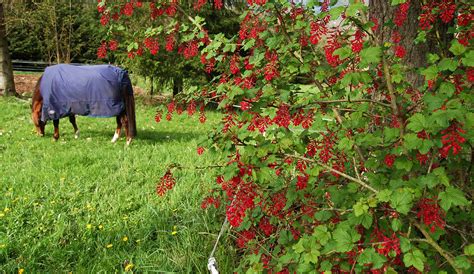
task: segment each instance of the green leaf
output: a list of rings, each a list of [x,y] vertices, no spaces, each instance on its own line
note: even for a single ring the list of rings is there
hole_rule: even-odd
[[[312,236],[316,238],[319,242],[321,245],[325,245],[331,238],[331,236],[330,232],[327,231],[327,227],[324,225],[320,225],[315,228],[313,233]]]
[[[424,255],[420,250],[417,249],[413,251],[405,254],[404,255],[403,261],[406,267],[414,266],[417,270],[422,271],[424,270],[424,262],[426,259]]]
[[[439,70],[437,66],[436,65],[432,65],[425,69],[421,70],[421,74],[425,76],[426,80],[431,80],[435,79],[438,75]]]
[[[350,56],[351,56],[352,52],[351,48],[350,48],[347,46],[339,48],[333,52],[333,55],[337,55],[342,60]]]
[[[345,9],[345,6],[337,6],[339,7],[334,7],[329,10],[329,13],[332,20],[335,20],[340,17],[340,16]]]
[[[459,40],[454,39],[450,48],[449,47],[449,51],[453,53],[455,56],[460,55],[465,52],[466,49],[465,46],[464,46],[457,41]]]
[[[409,150],[413,150],[418,148],[420,147],[422,143],[422,139],[418,138],[416,134],[412,133],[409,133],[404,136],[404,141],[403,145]]]
[[[392,192],[393,194],[392,190],[386,189],[384,189],[376,194],[378,200],[382,202],[388,202],[391,198]]]
[[[442,94],[448,96],[446,97],[451,97],[454,93],[456,89],[455,90],[455,86],[451,83],[447,82],[442,82],[440,85],[439,90],[441,93]]]
[[[408,0],[392,0],[391,3],[392,6],[398,5],[406,2]]]
[[[402,228],[403,224],[400,220],[400,219],[397,218],[392,220],[391,225],[392,228],[395,232],[400,230]]]
[[[320,254],[320,252],[318,250],[312,249],[311,252],[307,253],[306,252],[303,256],[303,260],[307,263],[311,263],[316,264],[318,262],[318,258]]]
[[[444,192],[439,193],[440,206],[446,211],[447,211],[453,206],[461,206],[468,205],[468,201],[465,197],[462,191],[458,189],[451,186],[448,186]]]
[[[411,246],[410,240],[404,237],[401,236],[399,237],[400,241],[400,248],[403,253],[406,253],[412,249],[412,244]]]
[[[369,64],[376,64],[380,62],[382,52],[380,47],[370,47],[365,49],[364,49],[360,52],[360,56],[361,60],[360,65],[361,67],[365,67]]]
[[[397,189],[393,194],[390,201],[390,205],[400,213],[406,215],[410,210],[412,206],[413,196],[410,191],[404,188],[400,189]]]
[[[441,71],[445,71],[448,70],[453,72],[457,69],[457,65],[458,66],[456,61],[448,58],[443,58],[443,61],[442,59],[440,63],[439,61],[438,67],[439,67]]]
[[[318,212],[314,214],[316,215],[314,215],[317,220],[322,222],[326,221],[332,217],[332,213],[328,211],[320,211]]]
[[[420,113],[417,113],[408,119],[409,123],[408,122],[407,128],[415,132],[418,132],[423,130],[427,128],[427,125],[426,120],[424,115]]]
[[[457,256],[454,260],[455,266],[461,269],[463,269],[467,270],[471,268],[471,264],[468,259],[464,256]]]
[[[387,260],[386,257],[383,256],[377,252],[375,250],[373,247],[369,247],[371,248],[366,248],[360,255],[357,259],[357,262],[361,265],[372,264],[371,270],[372,269],[380,269]]]
[[[474,244],[469,244],[469,245],[464,247],[464,254],[470,256],[474,256]]]
[[[356,203],[353,207],[354,211],[356,217],[360,216],[368,212],[369,206],[365,203],[360,202]]]
[[[252,39],[248,40],[248,41],[244,43],[243,48],[245,50],[247,50],[251,48],[255,45],[255,39]]]
[[[464,59],[463,57],[462,59],[462,63],[466,66],[474,67],[474,50],[469,50],[465,55]]]
[[[336,244],[335,248],[337,252],[346,252],[350,251],[354,247],[353,243],[359,240],[361,236],[354,229],[347,225],[340,225],[333,233],[333,238],[336,242]]]
[[[305,250],[304,243],[306,240],[305,238],[301,238],[297,243],[293,245],[292,249],[297,253],[303,253]]]
[[[440,59],[439,55],[438,55],[434,53],[428,53],[427,58],[429,63],[432,64],[439,60]]]

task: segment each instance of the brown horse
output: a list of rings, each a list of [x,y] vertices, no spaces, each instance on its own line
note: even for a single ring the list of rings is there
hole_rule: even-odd
[[[120,137],[124,125],[128,145],[136,135],[135,106],[132,86],[127,71],[110,65],[78,66],[60,64],[48,67],[38,81],[33,94],[31,109],[32,120],[35,126],[38,135],[44,136],[45,126],[48,120],[53,120],[54,129],[53,140],[59,140],[59,118],[68,117],[74,129],[75,138],[79,138],[79,130],[76,123],[75,115],[98,117],[116,117],[117,128],[111,142],[115,143]]]

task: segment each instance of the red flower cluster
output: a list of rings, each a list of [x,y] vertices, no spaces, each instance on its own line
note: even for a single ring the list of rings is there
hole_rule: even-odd
[[[197,149],[197,153],[198,155],[202,155],[204,153],[205,149],[202,147],[198,147]]]
[[[384,163],[390,168],[392,167],[395,161],[396,157],[395,155],[391,154],[387,154],[384,159]]]
[[[214,7],[218,10],[220,10],[223,6],[223,1],[221,0],[214,0]]]
[[[398,46],[395,46],[394,53],[395,51],[395,56],[399,58],[403,58],[406,54],[406,51],[404,47],[400,45],[396,45]]]
[[[98,48],[97,53],[97,57],[100,59],[106,58],[107,54],[107,44],[106,42],[102,42],[100,47]]]
[[[443,218],[445,214],[443,210],[439,206],[437,200],[426,198],[424,198],[419,201],[418,206],[419,212],[418,210],[417,217],[426,225],[430,227],[431,232],[434,232],[436,228],[444,229],[446,224]]]
[[[100,23],[104,26],[107,25],[110,20],[110,16],[107,14],[103,14],[100,19]]]
[[[359,53],[363,48],[363,39],[365,36],[365,34],[359,29],[355,32],[354,37],[354,38],[351,42],[351,47],[353,52],[355,53]]]
[[[302,190],[306,188],[308,183],[309,177],[307,174],[302,175],[304,176],[297,176],[297,181],[296,186],[298,190]]]
[[[121,14],[123,14],[127,16],[131,16],[132,15],[134,10],[133,4],[132,2],[128,2],[122,7],[121,12]]]
[[[324,21],[318,20],[320,21],[312,21],[310,24],[310,42],[315,45],[318,44],[324,34],[326,34],[327,30],[326,24]]]
[[[159,44],[158,39],[149,37],[147,37],[144,41],[144,43],[145,47],[149,50],[152,55],[156,55],[158,53],[159,49]]]
[[[262,217],[258,225],[260,230],[268,237],[269,236],[274,232],[274,226],[270,224],[269,220],[266,217]]]
[[[204,209],[208,208],[211,204],[212,205],[217,209],[220,205],[220,200],[217,198],[210,196],[204,199],[201,204],[201,208]]]
[[[273,122],[277,124],[278,126],[288,128],[288,127],[290,124],[291,118],[289,110],[289,106],[286,104],[281,104],[277,111],[275,118],[274,117]]]
[[[229,222],[233,227],[239,227],[243,220],[246,214],[246,210],[249,209],[254,208],[254,198],[257,196],[253,189],[255,188],[253,184],[244,182],[238,175],[228,182],[224,182],[222,185],[222,189],[225,191],[227,196],[231,202],[226,208],[226,215]]]
[[[162,196],[169,190],[171,190],[174,186],[176,182],[172,175],[171,170],[168,170],[165,174],[160,180],[156,187],[156,191],[157,195]]]
[[[160,122],[162,118],[162,114],[161,111],[157,111],[155,115],[155,118],[154,118],[157,123],[158,123]]]
[[[457,122],[453,122],[448,128],[442,131],[441,132],[442,136],[441,141],[443,145],[443,146],[439,151],[441,155],[442,158],[447,158],[450,150],[452,149],[452,155],[456,155],[460,152],[461,148],[460,144],[464,143],[467,140],[459,134],[464,134],[466,133],[460,126]]]
[[[170,52],[173,51],[176,43],[175,36],[173,32],[166,37],[166,43],[165,47],[166,51]]]
[[[404,23],[406,20],[408,12],[410,5],[410,1],[406,1],[406,2],[399,5],[397,10],[395,14],[394,22],[397,26],[401,27]]]
[[[110,40],[109,43],[109,48],[112,52],[113,51],[117,50],[118,46],[118,42],[115,40]]]
[[[254,239],[256,235],[255,232],[248,230],[240,232],[239,236],[236,241],[238,247],[241,248],[245,248],[248,242]]]
[[[237,55],[233,55],[230,60],[230,69],[231,73],[235,75],[236,74],[240,73],[239,64],[239,56]]]

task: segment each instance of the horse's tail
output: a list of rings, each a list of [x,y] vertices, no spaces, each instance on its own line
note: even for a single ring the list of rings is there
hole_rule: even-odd
[[[125,81],[125,85],[123,87],[123,93],[125,108],[126,113],[128,122],[128,128],[130,136],[131,137],[135,137],[137,133],[136,126],[135,104],[132,84],[128,76],[128,74],[127,74],[123,77],[126,77]]]

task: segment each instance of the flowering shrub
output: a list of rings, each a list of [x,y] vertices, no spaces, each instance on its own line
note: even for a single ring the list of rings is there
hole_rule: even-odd
[[[444,270],[471,273],[474,248],[470,226],[473,220],[470,213],[472,192],[473,131],[474,119],[472,93],[474,59],[472,14],[468,1],[425,1],[418,18],[407,18],[417,1],[392,0],[393,20],[381,23],[362,2],[353,0],[346,6],[335,5],[337,1],[309,1],[303,5],[281,0],[271,1],[248,1],[248,8],[243,15],[240,31],[230,38],[220,34],[210,37],[201,18],[183,9],[178,1],[167,2],[152,2],[148,8],[150,18],[169,16],[169,25],[160,28],[135,30],[134,41],[120,41],[119,45],[130,43],[127,49],[134,57],[140,48],[154,48],[156,52],[176,50],[186,58],[200,58],[204,71],[215,76],[208,86],[190,90],[158,112],[155,118],[159,122],[163,114],[170,120],[178,104],[191,115],[199,108],[201,122],[205,122],[204,105],[217,102],[224,114],[222,122],[198,150],[199,155],[211,148],[227,156],[228,161],[218,177],[216,186],[211,195],[203,200],[203,208],[213,205],[222,209],[237,236],[236,244],[243,252],[237,271],[297,273],[318,271],[351,272],[424,272]],[[421,52],[427,59],[427,67],[413,68],[405,60],[410,49],[401,44],[403,27],[410,20],[418,20],[419,32],[412,44],[426,44],[434,52]],[[124,4],[99,0],[99,10],[105,17],[119,13],[125,22],[142,3],[132,0]],[[156,190],[161,195],[175,183],[168,171]],[[197,11],[208,4],[217,9],[223,6],[222,2],[197,1],[193,6]],[[389,42],[384,42],[376,33],[379,28],[389,28],[392,32]],[[433,39],[439,26],[449,30],[449,40]],[[114,30],[122,27],[120,19],[110,26],[111,39],[119,40]],[[423,80],[420,86],[408,76],[414,73]],[[104,56],[107,46],[101,46],[97,55]]]

